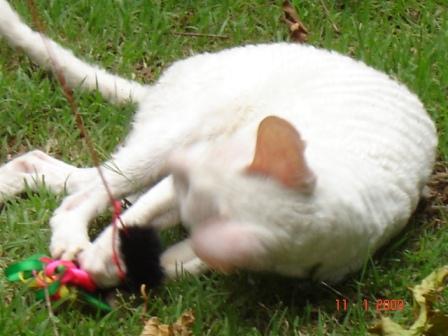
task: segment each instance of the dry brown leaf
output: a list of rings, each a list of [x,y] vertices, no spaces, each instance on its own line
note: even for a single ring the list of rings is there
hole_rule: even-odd
[[[191,336],[192,334],[191,328],[192,328],[195,319],[192,310],[187,310],[178,318],[176,322],[170,325],[161,323],[159,317],[152,317],[146,322],[143,330],[140,336]]]
[[[436,270],[424,279],[420,284],[413,287],[412,289],[414,300],[414,308],[416,316],[416,320],[410,328],[406,328],[393,321],[391,318],[382,316],[380,320],[376,325],[369,329],[369,333],[384,336],[437,336],[446,335],[445,333],[448,329],[448,315],[434,308],[434,304],[438,296],[447,284],[448,276],[448,265],[447,265]]]
[[[174,333],[175,336],[191,336],[192,334],[191,329],[193,325],[195,320],[194,315],[192,310],[188,310],[183,313],[173,325],[173,329]]]
[[[300,20],[296,10],[289,0],[283,2],[282,8],[284,13],[284,19],[288,26],[289,27],[291,40],[296,42],[303,43],[307,41],[308,35],[308,30]]]

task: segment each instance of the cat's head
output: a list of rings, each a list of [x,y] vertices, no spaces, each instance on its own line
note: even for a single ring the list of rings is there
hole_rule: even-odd
[[[256,132],[256,140],[250,137],[254,143],[250,145],[233,141],[218,142],[210,146],[199,146],[173,156],[169,164],[173,178],[183,223],[191,228],[193,251],[212,268],[227,272],[237,268],[256,270],[271,270],[279,254],[288,253],[288,245],[291,240],[291,228],[300,220],[301,212],[307,213],[307,205],[312,197],[316,182],[316,178],[305,161],[305,144],[297,130],[287,120],[270,115],[261,121]]]

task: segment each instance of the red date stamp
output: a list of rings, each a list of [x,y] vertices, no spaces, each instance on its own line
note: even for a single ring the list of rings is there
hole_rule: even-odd
[[[400,311],[404,309],[405,305],[405,301],[402,299],[377,299],[373,302],[371,302],[367,299],[363,299],[361,304],[365,311],[369,310],[370,308],[374,308],[377,312],[392,311]],[[345,299],[336,299],[336,311],[347,311],[350,304],[351,304],[349,300],[344,298]]]

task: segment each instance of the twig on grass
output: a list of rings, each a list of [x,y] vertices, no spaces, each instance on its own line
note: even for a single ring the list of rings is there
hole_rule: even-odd
[[[327,283],[323,281],[321,281],[320,284],[322,285],[338,296],[346,299],[350,299],[348,297],[333,287]]]
[[[48,290],[48,289],[47,285],[44,289],[45,300],[49,318],[53,329],[53,332],[54,336],[58,336],[60,335],[58,331],[56,323],[56,319],[52,309],[50,297]]]
[[[200,37],[204,37],[220,39],[227,39],[230,37],[226,35],[214,34],[197,33],[193,32],[172,32],[172,34],[177,35],[183,36]]]
[[[332,19],[330,15],[330,13],[323,0],[320,0],[320,2],[324,10],[326,15],[330,22],[335,32],[339,34],[341,32],[337,25],[336,24]]]
[[[141,315],[141,319],[144,325],[146,323],[145,318],[146,315],[148,310],[148,294],[146,288],[146,284],[142,284],[140,287],[140,291],[142,298],[144,302],[142,311]]]

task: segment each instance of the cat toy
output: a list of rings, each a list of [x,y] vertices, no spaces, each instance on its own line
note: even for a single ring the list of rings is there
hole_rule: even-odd
[[[47,298],[52,301],[56,301],[70,299],[73,301],[79,297],[84,301],[89,303],[100,310],[108,312],[112,310],[110,306],[97,298],[92,293],[96,292],[97,286],[87,272],[79,267],[75,262],[67,260],[53,259],[41,254],[36,254],[20,262],[15,263],[6,268],[4,273],[8,280],[12,282],[20,281],[29,287],[35,290],[35,297],[39,300],[43,300]],[[112,223],[114,230],[114,235],[116,235],[116,223],[119,217],[121,210],[121,204],[118,202],[114,202],[114,209]],[[118,259],[118,254],[113,245],[113,258],[114,262],[117,266],[117,273],[120,279],[125,279],[125,274],[120,265]]]
[[[103,311],[111,311],[111,307],[107,304],[96,297],[92,293],[96,291],[96,286],[87,272],[79,268],[77,264],[72,261],[52,259],[44,255],[36,254],[20,262],[12,264],[5,269],[5,274],[8,280],[14,282],[19,281],[25,284],[30,288],[35,290],[36,299],[43,300],[48,296],[50,300],[55,301],[67,299],[75,300],[79,297],[84,301]]]
[[[36,298],[41,300],[46,298],[46,291],[50,300],[57,301],[69,298],[73,300],[79,298],[99,309],[106,312],[111,311],[111,307],[93,295],[98,288],[88,273],[82,269],[73,261],[53,259],[41,254],[36,254],[20,262],[12,264],[4,270],[8,280],[13,282],[20,281],[36,291]],[[157,233],[153,228],[131,227],[123,227],[118,230],[118,236],[120,243],[120,248],[118,252],[115,246],[112,242],[113,259],[117,269],[117,274],[122,282],[122,287],[136,292],[142,284],[150,288],[155,288],[162,282],[164,275],[160,262],[160,256],[162,248]],[[115,237],[121,210],[121,202],[115,200],[112,223]],[[125,266],[126,272],[120,267],[119,254]]]

